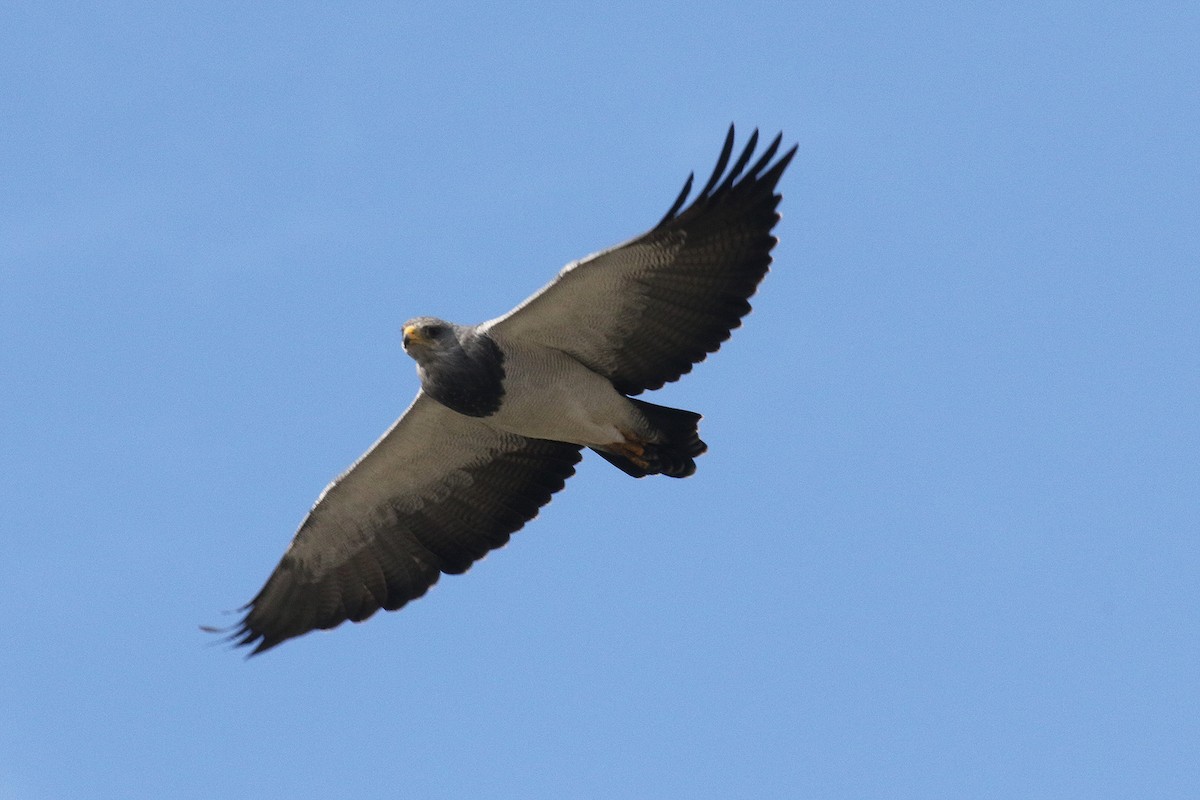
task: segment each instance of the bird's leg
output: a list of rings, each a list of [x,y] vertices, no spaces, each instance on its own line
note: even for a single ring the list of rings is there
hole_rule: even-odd
[[[640,468],[649,469],[649,462],[645,457],[645,446],[642,440],[632,433],[621,431],[625,441],[616,443],[609,447],[612,451],[626,458]]]

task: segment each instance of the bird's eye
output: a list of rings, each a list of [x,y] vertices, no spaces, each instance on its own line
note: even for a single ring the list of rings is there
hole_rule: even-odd
[[[445,326],[435,324],[426,327],[425,332],[427,336],[434,338],[440,337],[445,332]]]

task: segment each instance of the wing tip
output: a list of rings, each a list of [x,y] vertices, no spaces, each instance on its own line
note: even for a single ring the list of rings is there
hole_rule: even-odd
[[[783,140],[782,130],[775,136],[759,156],[758,160],[749,169],[745,168],[755,153],[759,140],[759,129],[753,129],[741,153],[730,169],[730,162],[735,140],[735,125],[731,122],[715,166],[707,182],[689,205],[687,201],[694,183],[695,173],[690,173],[682,190],[655,228],[660,228],[696,209],[703,208],[735,192],[759,189],[774,197],[776,185],[798,150],[798,142],[776,159]]]
[[[691,172],[685,182],[681,191],[669,209],[656,226],[660,227],[673,219],[686,202],[694,181],[695,173]]]
[[[285,639],[270,641],[264,633],[255,630],[248,626],[244,618],[241,622],[225,627],[202,625],[198,628],[206,634],[219,636],[221,638],[208,642],[209,646],[225,646],[229,649],[239,649],[252,645],[256,645],[243,655],[248,659],[275,646]]]

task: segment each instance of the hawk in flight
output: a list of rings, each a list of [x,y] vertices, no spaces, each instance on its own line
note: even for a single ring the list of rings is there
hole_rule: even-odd
[[[565,266],[554,280],[509,313],[477,326],[461,325],[430,317],[413,318],[403,326],[403,347],[416,362],[421,388],[410,407],[350,469],[324,489],[262,589],[246,606],[229,639],[261,652],[310,631],[365,620],[381,608],[392,611],[423,595],[442,573],[460,574],[532,519],[573,473],[585,446],[634,478],[658,474],[679,478],[691,475],[707,445],[698,437],[698,413],[655,405],[632,397],[675,380],[717,349],[750,310],[749,300],[770,266],[779,197],[775,188],[797,147],[779,155],[780,135],[756,158],[757,130],[733,162],[734,131],[731,125],[712,176],[689,205],[692,175],[660,223],[637,238]]]

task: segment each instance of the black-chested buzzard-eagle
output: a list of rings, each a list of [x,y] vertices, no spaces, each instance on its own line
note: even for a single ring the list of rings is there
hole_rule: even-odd
[[[404,348],[416,361],[422,389],[398,421],[346,472],[323,491],[263,588],[246,606],[229,639],[257,653],[310,631],[366,619],[379,609],[395,610],[426,592],[442,573],[460,574],[532,519],[572,474],[586,446],[630,475],[688,476],[706,447],[697,434],[699,414],[654,405],[631,397],[679,378],[720,346],[750,309],[748,301],[769,268],[778,213],[777,182],[795,153],[795,145],[777,159],[781,135],[753,162],[757,130],[730,167],[735,132],[731,126],[712,176],[690,205],[691,176],[663,219],[646,234],[566,266],[552,282],[508,314],[476,326],[462,326],[429,317],[411,319],[403,328]]]

